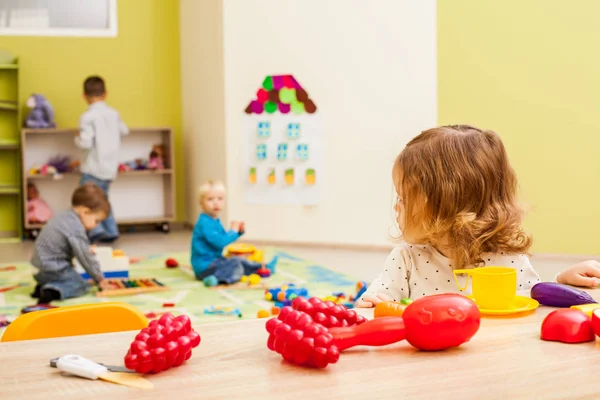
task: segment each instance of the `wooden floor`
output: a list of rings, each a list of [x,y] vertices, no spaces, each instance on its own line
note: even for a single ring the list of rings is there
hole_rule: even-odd
[[[336,270],[347,273],[360,280],[371,280],[380,270],[389,252],[383,249],[359,250],[354,250],[336,247],[312,246],[278,246],[293,254]],[[165,234],[158,232],[125,233],[113,247],[122,249],[131,257],[142,256],[158,253],[189,251],[191,231],[183,230]],[[532,264],[543,280],[552,280],[556,274],[567,266],[583,259],[578,256],[555,256],[537,255],[532,258]],[[33,248],[33,241],[26,241],[21,243],[7,244],[0,244],[0,263],[26,261],[30,259]]]

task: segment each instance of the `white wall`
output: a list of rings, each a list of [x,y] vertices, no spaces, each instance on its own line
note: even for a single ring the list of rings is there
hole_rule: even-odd
[[[411,137],[437,123],[436,38],[436,0],[302,0],[223,0],[223,21],[226,164],[228,191],[228,215],[233,219],[245,219],[248,239],[300,242],[316,242],[373,245],[385,244],[392,217],[391,167],[395,157]],[[325,181],[320,204],[312,208],[292,206],[262,206],[245,204],[243,192],[246,176],[240,172],[243,111],[267,75],[292,73],[317,104],[327,141]]]

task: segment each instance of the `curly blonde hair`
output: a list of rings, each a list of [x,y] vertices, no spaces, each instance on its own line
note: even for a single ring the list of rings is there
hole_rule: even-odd
[[[402,192],[404,207],[404,236],[410,236],[410,232],[418,232],[420,241],[436,246],[442,244],[452,246],[455,265],[459,268],[471,265],[477,266],[483,264],[481,253],[527,254],[532,242],[531,236],[522,229],[524,211],[516,201],[517,183],[516,175],[510,164],[502,141],[495,132],[466,125],[452,125],[429,129],[412,139],[398,156],[393,167],[393,177],[398,193]]]

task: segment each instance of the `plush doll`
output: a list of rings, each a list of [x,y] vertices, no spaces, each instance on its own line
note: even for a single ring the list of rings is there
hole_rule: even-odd
[[[27,214],[29,223],[34,224],[42,224],[47,222],[53,215],[52,211],[48,205],[44,200],[39,197],[39,192],[34,183],[28,182],[27,187]]]
[[[29,128],[52,128],[56,127],[54,120],[54,111],[51,105],[42,94],[32,94],[26,102],[27,107],[31,108],[31,110],[27,116],[25,122],[25,126]]]
[[[162,158],[160,157],[159,156],[157,152],[153,150],[150,154],[150,156],[148,164],[148,169],[155,170],[160,170],[164,169],[164,164]]]

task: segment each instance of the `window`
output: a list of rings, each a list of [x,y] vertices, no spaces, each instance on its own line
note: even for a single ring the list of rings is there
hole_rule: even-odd
[[[287,158],[288,144],[286,143],[282,143],[278,145],[278,152],[277,157],[278,161],[285,161]]]
[[[287,135],[289,139],[298,139],[300,136],[300,124],[298,123],[289,123],[287,129]]]
[[[256,148],[256,156],[258,160],[265,160],[267,156],[267,148],[266,144],[258,144]]]
[[[308,160],[309,156],[309,152],[308,145],[306,144],[298,144],[297,147],[297,156],[299,160],[303,161]]]
[[[259,122],[258,125],[258,137],[262,139],[270,137],[271,131],[270,122],[266,121],[268,122]]]
[[[0,0],[0,36],[69,36],[92,37],[117,37],[117,0]]]

